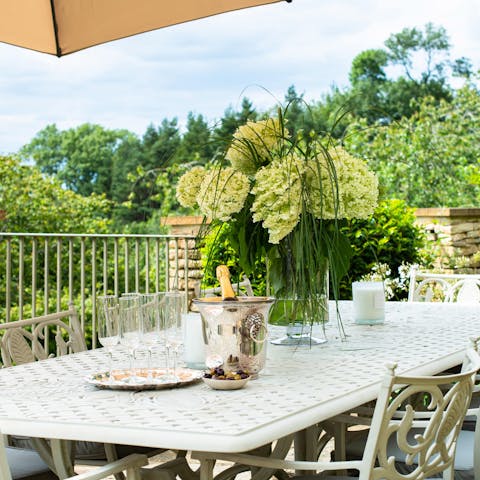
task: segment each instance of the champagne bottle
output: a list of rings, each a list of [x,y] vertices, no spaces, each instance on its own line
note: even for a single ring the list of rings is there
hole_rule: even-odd
[[[222,298],[223,301],[236,301],[238,300],[232,287],[230,279],[230,273],[228,267],[225,265],[219,265],[216,269],[216,276],[220,283]]]

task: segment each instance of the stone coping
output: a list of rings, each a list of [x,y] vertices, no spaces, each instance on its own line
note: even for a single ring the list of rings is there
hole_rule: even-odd
[[[416,209],[415,214],[418,217],[480,217],[480,208],[452,208],[445,207],[441,208],[420,208]]]
[[[166,217],[161,217],[161,225],[179,226],[184,225],[201,225],[203,221],[204,216],[170,216]]]

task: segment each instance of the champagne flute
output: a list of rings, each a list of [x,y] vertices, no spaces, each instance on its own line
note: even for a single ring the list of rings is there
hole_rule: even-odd
[[[183,313],[186,313],[186,299],[184,293],[175,290],[166,293],[164,300],[164,319],[167,365],[167,375],[171,376],[174,381],[178,381],[177,372],[177,362],[179,352],[183,345]],[[172,363],[172,368],[169,367]]]
[[[120,344],[128,349],[129,354],[130,372],[130,377],[126,380],[130,383],[138,383],[143,380],[136,375],[135,367],[136,351],[141,344],[142,336],[142,331],[141,318],[139,308],[139,299],[138,294],[134,296],[119,297],[120,340]]]
[[[118,344],[120,339],[119,330],[119,313],[118,298],[114,295],[97,296],[97,333],[99,342],[106,350],[109,357],[109,382],[113,381],[112,377],[113,349]]]
[[[147,374],[150,381],[152,380],[152,355],[153,349],[161,344],[163,339],[161,334],[162,328],[162,321],[160,307],[161,300],[165,294],[164,292],[158,292],[156,293],[140,295],[140,310],[142,325],[142,329],[143,333],[142,338],[142,343],[146,346],[148,353]]]

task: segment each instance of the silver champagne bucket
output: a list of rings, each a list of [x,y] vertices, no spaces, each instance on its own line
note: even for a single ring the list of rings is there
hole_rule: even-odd
[[[254,377],[261,371],[265,364],[266,359],[268,314],[275,299],[271,297],[239,297],[234,301],[224,301],[219,297],[206,297],[192,300],[202,316],[204,342],[206,346],[206,366],[214,366],[222,364],[225,370],[234,370],[241,369],[246,371]]]

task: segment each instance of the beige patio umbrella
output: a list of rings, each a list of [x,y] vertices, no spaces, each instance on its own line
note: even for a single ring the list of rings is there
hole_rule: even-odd
[[[291,2],[291,0],[0,0],[0,41],[57,56],[61,56],[99,44],[164,27],[235,10],[283,1]]]

